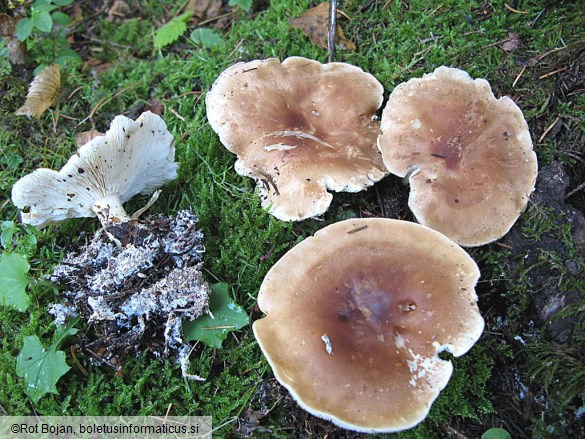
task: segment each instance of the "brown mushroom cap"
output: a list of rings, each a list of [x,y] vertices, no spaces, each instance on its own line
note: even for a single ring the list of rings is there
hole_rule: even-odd
[[[537,162],[527,125],[521,111],[509,97],[495,98],[487,81],[480,79],[473,80],[466,72],[455,68],[440,67],[432,73],[399,85],[391,94],[382,116],[381,135],[377,141],[386,165],[391,173],[404,177],[412,171],[409,178],[411,187],[409,206],[419,222],[441,232],[463,246],[479,246],[493,241],[506,234],[526,207],[530,194],[534,189],[537,173]]]
[[[387,173],[376,146],[379,124],[374,115],[382,103],[383,87],[373,76],[352,65],[341,63],[322,64],[316,61],[292,56],[281,63],[278,59],[257,60],[234,65],[225,70],[214,83],[206,98],[208,120],[227,149],[239,156],[235,168],[238,173],[256,179],[264,207],[268,207],[270,213],[282,220],[301,220],[326,212],[333,196],[326,190],[356,192],[362,190],[384,177]]]
[[[413,427],[425,417],[432,403],[447,383],[452,372],[452,363],[439,358],[438,353],[446,349],[458,357],[468,351],[481,335],[484,323],[478,309],[474,288],[480,273],[473,260],[456,244],[436,231],[412,222],[378,218],[346,220],[324,228],[289,251],[270,269],[260,288],[258,304],[267,317],[253,323],[254,333],[277,378],[306,410],[345,428],[366,432],[391,432]]]

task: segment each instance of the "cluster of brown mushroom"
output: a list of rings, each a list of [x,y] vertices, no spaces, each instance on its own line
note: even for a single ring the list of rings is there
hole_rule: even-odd
[[[462,246],[478,246],[497,240],[509,230],[525,207],[536,181],[537,165],[527,125],[519,108],[507,96],[496,100],[486,80],[472,78],[463,70],[441,67],[420,79],[413,79],[398,86],[389,97],[380,122],[375,116],[382,103],[383,88],[373,76],[354,66],[342,63],[325,64],[299,57],[291,57],[281,63],[276,59],[258,60],[233,65],[223,72],[213,85],[206,98],[208,120],[228,150],[239,155],[235,167],[238,173],[256,179],[263,205],[272,214],[281,220],[301,220],[324,213],[333,198],[326,190],[355,192],[363,190],[381,179],[389,172],[402,177],[408,176],[411,186],[409,205],[419,222],[441,232]]]
[[[363,432],[393,432],[412,427],[424,419],[437,395],[446,385],[452,372],[452,364],[438,357],[444,349],[456,356],[466,353],[480,337],[484,324],[478,308],[474,287],[480,275],[477,265],[460,246],[478,246],[497,240],[509,230],[525,208],[536,181],[537,164],[527,125],[519,108],[507,97],[496,100],[486,80],[474,79],[459,69],[440,67],[435,72],[397,86],[390,96],[379,122],[375,116],[382,103],[383,88],[373,76],[353,66],[341,63],[324,64],[295,56],[282,62],[272,58],[233,65],[220,75],[206,97],[208,120],[228,150],[237,154],[236,172],[256,179],[264,208],[281,220],[301,220],[324,213],[333,198],[326,190],[357,192],[377,182],[389,172],[409,179],[411,187],[409,205],[420,224],[388,219],[347,220],[326,227],[285,254],[268,272],[260,289],[258,305],[267,316],[253,324],[254,333],[278,380],[286,387],[303,408],[342,427]]]

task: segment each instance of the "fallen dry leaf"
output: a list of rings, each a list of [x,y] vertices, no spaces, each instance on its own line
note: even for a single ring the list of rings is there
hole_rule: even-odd
[[[220,15],[222,4],[222,0],[189,0],[189,1],[185,9],[187,11],[193,12],[195,16],[200,20],[204,20],[216,17]]]
[[[12,64],[25,64],[24,53],[24,44],[17,39],[14,35],[16,23],[14,18],[4,13],[0,13],[0,36],[6,39],[6,46],[8,50],[8,55],[9,59]]]
[[[7,38],[9,38],[13,36],[15,28],[15,22],[14,18],[4,13],[0,13],[0,36]]]
[[[16,65],[20,65],[25,64],[25,52],[24,43],[20,42],[17,38],[13,37],[9,39],[8,38],[6,44],[7,46],[9,59],[12,64]]]
[[[87,71],[89,70],[98,74],[100,74],[114,67],[112,63],[103,61],[95,58],[91,58],[83,63],[82,67],[82,71]]]
[[[123,0],[114,0],[108,11],[106,21],[111,22],[117,23],[124,19],[130,10],[129,5]]]
[[[289,19],[289,23],[294,27],[299,29],[309,37],[312,43],[319,47],[328,49],[328,30],[329,8],[329,3],[325,2],[307,11],[299,17],[294,19]],[[336,47],[343,50],[353,50],[357,49],[354,43],[345,37],[344,33],[341,27],[337,24],[336,33]],[[343,16],[347,15],[338,10],[338,15]]]
[[[26,98],[24,105],[15,112],[16,115],[23,115],[36,117],[40,117],[54,102],[60,87],[60,68],[57,63],[47,67],[36,76],[31,83]]]
[[[161,116],[165,109],[164,103],[157,98],[156,97],[152,97],[149,103],[145,105],[145,110],[143,111],[150,111],[155,114]]]
[[[104,135],[104,134],[98,131],[99,130],[91,129],[93,130],[86,131],[79,133],[76,137],[76,143],[78,147],[80,147],[92,140],[93,138]]]
[[[521,41],[519,35],[515,33],[510,33],[507,37],[507,38],[500,47],[506,52],[511,52],[517,49],[520,45]]]

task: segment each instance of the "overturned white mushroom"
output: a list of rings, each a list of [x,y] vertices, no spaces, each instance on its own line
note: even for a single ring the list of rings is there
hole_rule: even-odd
[[[123,222],[131,219],[121,206],[137,193],[150,194],[164,184],[176,178],[178,165],[174,160],[174,150],[173,139],[161,117],[146,111],[135,121],[123,116],[116,116],[105,135],[97,137],[81,147],[60,171],[43,168],[38,169],[22,178],[12,188],[12,200],[17,207],[22,210],[22,221],[40,228],[69,218],[98,216],[103,225],[113,222]]]

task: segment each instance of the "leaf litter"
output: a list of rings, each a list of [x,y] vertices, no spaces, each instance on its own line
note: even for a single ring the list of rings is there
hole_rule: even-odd
[[[317,6],[308,10],[299,17],[288,20],[292,27],[300,29],[304,34],[308,36],[313,44],[319,47],[328,49],[329,15],[329,2],[321,3]],[[356,49],[355,44],[346,37],[341,26],[336,25],[336,45],[339,49],[353,51]],[[338,10],[338,15],[349,18],[347,15]]]
[[[60,68],[58,64],[54,64],[47,67],[40,72],[31,83],[26,98],[25,103],[14,114],[21,115],[30,116],[38,118],[54,103],[61,86],[60,75]]]
[[[80,336],[80,346],[95,359],[121,370],[123,357],[147,350],[159,357],[166,357],[172,352],[177,353],[185,376],[187,353],[191,347],[183,341],[182,328],[183,320],[192,320],[209,313],[209,296],[211,291],[201,272],[202,258],[204,251],[203,234],[197,227],[198,217],[190,210],[181,210],[175,217],[155,216],[140,222],[134,220],[118,224],[112,224],[97,232],[89,244],[78,251],[71,252],[54,269],[49,279],[63,288],[64,302],[51,305],[50,311],[58,325],[63,325],[68,318],[79,316],[89,324],[90,330]],[[115,245],[109,238],[113,238],[121,244]]]

